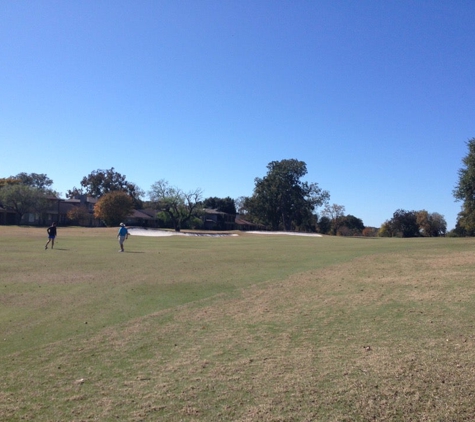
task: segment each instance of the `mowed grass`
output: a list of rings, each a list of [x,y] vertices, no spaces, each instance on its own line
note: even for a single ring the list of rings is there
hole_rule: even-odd
[[[126,244],[126,253],[117,253],[116,229],[60,228],[55,250],[44,250],[45,228],[0,227],[0,420],[5,421],[350,421],[467,421],[475,419],[475,304],[475,239],[352,239],[348,238],[244,235],[236,237],[130,237]]]

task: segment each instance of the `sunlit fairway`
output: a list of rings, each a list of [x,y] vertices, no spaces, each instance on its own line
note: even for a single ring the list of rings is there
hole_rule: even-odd
[[[467,421],[475,419],[475,276],[475,239],[434,238],[408,239],[272,236],[242,234],[236,237],[131,237],[125,242],[126,253],[118,253],[117,229],[60,228],[55,250],[43,250],[47,235],[44,228],[0,227],[0,421],[346,421]]]

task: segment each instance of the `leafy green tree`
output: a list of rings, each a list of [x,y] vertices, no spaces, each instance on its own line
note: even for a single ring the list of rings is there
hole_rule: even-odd
[[[378,234],[379,236],[392,237],[415,237],[424,236],[431,237],[442,236],[446,234],[447,226],[444,216],[435,212],[430,214],[427,210],[415,211],[407,211],[399,209],[394,213],[392,218],[384,223],[381,227]]]
[[[352,215],[348,214],[348,215],[342,217],[342,218],[339,222],[339,234],[349,236],[354,236],[361,235],[365,227],[362,220]]]
[[[82,188],[77,188],[75,185],[74,187],[66,192],[66,197],[70,199],[78,198],[79,197],[85,194],[85,190]]]
[[[302,208],[296,210],[293,217],[292,222],[292,228],[297,231],[302,232],[317,232],[317,217],[310,208]]]
[[[253,221],[268,226],[273,230],[282,229],[288,231],[299,225],[312,214],[316,207],[321,206],[329,200],[329,193],[319,188],[317,183],[302,182],[301,178],[307,174],[307,167],[305,162],[294,159],[287,159],[279,161],[272,161],[267,166],[268,171],[265,177],[255,179],[255,188],[252,196],[244,201],[244,206],[248,211]]]
[[[17,215],[17,222],[20,223],[22,218],[26,213],[35,212],[41,213],[47,209],[46,191],[40,189],[19,183],[17,184],[10,184],[3,186],[0,190],[0,202],[4,207],[8,207],[15,211]]]
[[[247,200],[247,197],[243,196],[241,196],[235,199],[235,206],[237,213],[242,214],[247,214],[248,210],[245,208],[245,204]]]
[[[0,178],[0,189],[4,187],[5,186],[19,184],[21,184],[21,181],[13,177],[8,177],[10,178]]]
[[[447,224],[445,219],[444,216],[436,212],[430,214],[431,229],[431,236],[445,236],[447,231]]]
[[[236,214],[236,205],[234,199],[228,197],[224,198],[212,197],[208,197],[203,202],[203,208],[208,208],[213,209],[229,214]]]
[[[173,225],[174,230],[178,232],[182,229],[184,224],[189,221],[192,217],[198,216],[200,211],[200,205],[202,198],[202,193],[200,188],[187,192],[185,192],[175,187],[170,186],[168,182],[164,180],[159,180],[152,185],[149,194],[151,202],[156,206],[158,210],[165,213],[170,219]]]
[[[342,224],[353,230],[356,230],[361,231],[365,228],[364,224],[362,220],[350,214],[349,214],[344,217]]]
[[[458,172],[459,180],[453,192],[456,201],[462,201],[462,210],[459,214],[457,220],[457,228],[458,234],[468,235],[471,236],[475,235],[475,137],[467,141],[468,153],[462,160],[463,166]]]
[[[419,230],[422,236],[433,237],[441,236],[446,234],[447,226],[444,216],[438,213],[430,213],[426,210],[416,211],[417,224],[419,225]]]
[[[126,192],[120,191],[111,191],[101,196],[94,207],[94,216],[104,222],[108,226],[117,226],[131,215],[134,209],[133,200]]]
[[[329,205],[331,204],[326,204],[322,212],[322,215],[328,217],[331,223],[331,234],[336,235],[341,224],[341,222],[345,214],[345,206],[336,204]]]
[[[450,234],[452,236],[461,237],[468,236],[469,234],[465,228],[466,226],[464,219],[465,218],[463,214],[463,212],[460,212],[457,219],[455,228],[453,230]]]
[[[374,237],[378,236],[378,233],[380,229],[373,227],[365,227],[362,232],[362,236],[367,237]]]
[[[326,216],[323,216],[319,219],[318,224],[318,229],[319,233],[326,234],[330,233],[331,229],[331,222],[330,218]]]
[[[23,172],[11,177],[19,181],[24,185],[46,191],[51,192],[51,187],[53,182],[46,174],[28,173]]]
[[[420,236],[420,232],[419,225],[417,221],[417,215],[415,211],[408,211],[400,209],[394,212],[392,219],[387,222],[392,236],[405,237],[416,237]]]
[[[391,237],[395,236],[395,233],[394,233],[390,223],[389,220],[386,220],[381,226],[378,232],[378,236],[381,237]]]
[[[426,210],[416,211],[416,221],[419,227],[419,231],[422,236],[431,236],[431,225],[430,216],[429,214]]]
[[[115,191],[121,191],[126,193],[132,198],[135,208],[142,208],[142,202],[140,198],[145,194],[137,185],[126,180],[126,176],[115,171],[113,167],[111,169],[105,170],[97,170],[93,171],[82,179],[80,183],[83,188],[77,188],[75,187],[67,192],[67,196],[70,198],[74,197],[79,194],[86,194],[95,198],[99,198],[108,193]]]

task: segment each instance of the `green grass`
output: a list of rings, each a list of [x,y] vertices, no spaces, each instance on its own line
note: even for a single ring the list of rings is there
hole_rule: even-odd
[[[0,226],[0,421],[38,420],[43,421],[123,420],[128,421],[339,421],[400,420],[452,421],[473,420],[475,337],[474,239],[368,239],[241,235],[237,237],[129,237],[124,254],[117,253],[116,229],[60,228],[55,250],[44,250],[45,229]]]

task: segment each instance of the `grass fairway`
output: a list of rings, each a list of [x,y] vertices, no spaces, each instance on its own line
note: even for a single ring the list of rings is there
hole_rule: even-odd
[[[116,229],[58,228],[59,237],[54,250],[44,250],[45,228],[0,227],[0,421],[470,421],[475,419],[475,285],[475,239],[354,239],[350,238],[242,235],[238,237],[131,237],[125,243],[126,253],[117,253]]]

